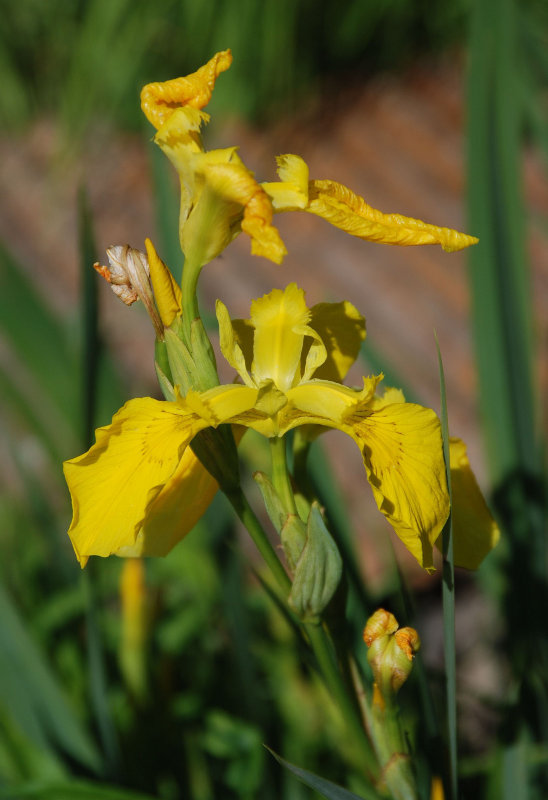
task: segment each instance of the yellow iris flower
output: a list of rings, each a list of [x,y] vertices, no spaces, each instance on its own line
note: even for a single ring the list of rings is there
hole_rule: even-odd
[[[209,101],[218,75],[230,67],[232,57],[228,50],[216,54],[208,63],[191,75],[145,86],[141,94],[141,104],[144,113],[157,130],[155,140],[173,163],[179,175],[181,185],[180,234],[181,246],[187,258],[199,267],[216,257],[242,229],[250,236],[252,253],[280,263],[287,251],[276,228],[272,224],[273,212],[302,210],[319,216],[352,235],[372,241],[402,245],[440,244],[447,251],[459,250],[477,242],[477,238],[449,229],[439,227],[397,214],[385,214],[369,206],[366,201],[341,184],[327,180],[309,180],[307,165],[299,156],[287,155],[278,157],[280,181],[259,184],[238,156],[236,147],[205,151],[200,136],[200,128],[210,117],[201,110]]]
[[[365,337],[365,321],[350,303],[322,304],[307,308],[303,291],[292,283],[284,290],[276,290],[252,302],[250,320],[231,320],[223,303],[216,303],[222,353],[243,381],[177,397],[174,401],[160,401],[149,398],[131,399],[114,417],[111,425],[97,430],[96,442],[86,454],[66,462],[63,468],[72,497],[74,517],[69,532],[77,556],[83,566],[90,555],[165,555],[190,529],[206,509],[216,489],[216,484],[196,459],[189,446],[197,431],[227,423],[249,427],[268,437],[280,437],[297,426],[312,425],[338,429],[352,437],[361,450],[366,473],[377,504],[407,548],[424,568],[432,569],[432,545],[436,542],[450,510],[439,421],[433,411],[404,401],[398,390],[388,390],[381,398],[375,393],[382,376],[364,378],[361,390],[341,384]]]

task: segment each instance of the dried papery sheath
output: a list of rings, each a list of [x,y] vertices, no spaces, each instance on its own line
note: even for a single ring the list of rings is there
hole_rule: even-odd
[[[109,267],[103,266],[98,263],[93,264],[96,271],[104,277],[111,286],[114,293],[128,306],[133,304],[138,298],[143,302],[151,319],[159,339],[163,339],[164,333],[164,328],[155,305],[150,278],[150,272],[147,254],[127,245],[116,245],[108,248],[107,252]]]

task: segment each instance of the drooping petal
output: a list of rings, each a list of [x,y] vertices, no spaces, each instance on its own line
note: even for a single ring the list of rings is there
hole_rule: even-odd
[[[347,431],[361,448],[368,479],[380,510],[386,517],[404,544],[422,566],[429,570],[433,569],[432,546],[438,537],[449,513],[449,498],[447,489],[439,420],[433,411],[414,404],[394,403],[363,417],[351,415],[346,419]]]
[[[309,203],[306,210],[321,217],[350,234],[366,240],[397,245],[413,245],[440,244],[444,250],[450,252],[462,249],[478,242],[477,238],[446,228],[440,227],[397,214],[386,214],[372,207],[362,198],[343,185],[330,180],[314,180],[309,183]]]
[[[315,370],[314,377],[320,379],[342,382],[350,368],[357,358],[361,345],[366,336],[365,321],[363,317],[349,301],[343,301],[339,303],[321,303],[312,307],[310,325],[320,336],[326,348],[327,357],[324,363]]]
[[[64,463],[64,473],[72,496],[73,518],[69,534],[78,558],[83,566],[90,555],[108,556],[123,547],[134,546],[138,532],[146,523],[148,513],[166,483],[174,474],[189,442],[207,423],[177,402],[158,401],[150,398],[139,398],[128,402],[114,417],[111,425],[96,430],[96,442],[87,453]],[[173,524],[180,525],[180,520],[173,520]]]
[[[485,557],[498,543],[500,536],[499,528],[489,511],[471,468],[467,455],[466,446],[461,439],[450,437],[450,458],[452,497],[453,548],[455,565],[469,569],[477,569]],[[436,545],[441,549],[441,540]]]
[[[131,548],[123,548],[116,553],[121,556],[137,555],[142,556],[165,556],[195,525],[207,510],[218,488],[218,484],[201,463],[190,447],[187,447],[173,475],[166,483],[148,508],[144,524],[137,534],[135,545]]]
[[[329,180],[308,180],[308,167],[301,157],[294,155],[285,155],[278,158],[280,182],[263,183],[263,187],[270,196],[275,212],[304,210],[317,215],[350,234],[366,240],[388,244],[409,245],[439,244],[448,252],[462,249],[476,243],[479,239],[450,229],[440,227],[397,214],[385,214],[372,207],[362,198],[343,185]]]
[[[272,225],[273,211],[271,202],[268,196],[244,164],[240,163],[220,164],[210,168],[206,175],[206,182],[222,197],[227,201],[238,204],[242,210],[241,229],[251,237],[251,250],[254,255],[264,256],[277,263],[281,263],[287,251],[276,228]]]
[[[231,50],[226,50],[216,54],[203,66],[195,72],[187,76],[161,82],[147,84],[141,91],[141,107],[146,117],[157,129],[161,127],[177,107],[190,106],[199,110],[209,103],[218,75],[229,68],[232,62]]]
[[[310,336],[322,346],[323,353],[313,358],[319,363],[325,359],[325,350],[317,333],[308,326],[310,313],[305,301],[304,292],[293,283],[284,290],[274,290],[268,294],[252,302],[250,318],[254,329],[254,355],[252,367],[252,376],[257,386],[271,379],[283,393],[301,380],[300,365],[304,336]]]

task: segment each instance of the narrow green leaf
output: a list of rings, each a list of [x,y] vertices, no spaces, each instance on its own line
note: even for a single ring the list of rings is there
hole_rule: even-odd
[[[95,746],[77,719],[40,653],[26,632],[24,625],[8,597],[0,586],[0,618],[2,622],[0,629],[0,701],[4,707],[19,724],[22,730],[32,742],[42,747],[50,747],[55,743],[75,760],[90,769],[98,772],[100,759]]]
[[[519,49],[520,16],[525,8],[513,0],[477,0],[472,7],[468,90],[469,162],[469,199],[471,230],[481,241],[470,253],[473,312],[481,404],[494,490],[493,500],[503,535],[499,561],[502,611],[508,632],[505,644],[518,693],[507,702],[503,737],[506,749],[502,761],[513,775],[511,796],[529,796],[535,776],[526,759],[519,759],[520,768],[515,770],[517,748],[524,724],[531,734],[546,739],[548,714],[548,648],[545,635],[545,610],[547,606],[546,571],[548,539],[546,535],[546,496],[533,377],[533,321],[529,274],[525,244],[525,219],[522,194],[521,156],[525,104],[519,81],[530,53]],[[548,779],[548,771],[543,766],[544,782]]]
[[[442,584],[443,624],[446,700],[449,776],[451,792],[450,797],[456,800],[458,796],[457,775],[457,717],[456,694],[456,648],[455,625],[455,587],[453,545],[452,514],[450,513],[442,532],[443,569]],[[447,484],[450,499],[452,501],[450,463],[450,448],[446,391],[444,369],[438,341],[435,336],[439,370],[441,409],[441,423]]]
[[[15,788],[0,790],[0,798],[7,800],[156,800],[150,795],[146,795],[108,785],[81,781],[66,781],[46,784],[42,782],[38,783],[33,783]]]
[[[97,259],[90,209],[85,191],[80,187],[78,206],[80,259],[82,294],[82,318],[83,330],[81,359],[82,369],[82,413],[81,432],[83,448],[89,448],[93,442],[93,436],[97,397],[97,380],[100,355],[100,344],[98,330],[97,276],[91,266]]]
[[[74,381],[76,370],[75,352],[69,347],[66,332],[60,322],[41,297],[20,266],[0,243],[0,330],[8,345],[8,354],[2,356],[2,370],[5,382],[11,384],[10,395],[22,398],[25,419],[39,431],[48,425],[48,418],[43,408],[47,408],[51,413],[50,428],[56,427],[55,437],[61,442],[60,450],[75,441],[78,421],[77,412],[77,396],[78,388]]]
[[[373,789],[362,790],[363,794],[359,796],[309,771],[299,767],[287,761],[267,747],[267,749],[272,755],[284,768],[288,770],[300,781],[316,791],[328,800],[379,800],[380,795]]]

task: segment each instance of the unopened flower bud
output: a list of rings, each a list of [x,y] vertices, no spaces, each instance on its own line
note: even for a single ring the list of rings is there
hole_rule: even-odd
[[[143,252],[126,245],[117,245],[107,248],[109,267],[103,266],[97,263],[93,265],[96,270],[110,284],[113,291],[126,305],[130,305],[139,299],[143,302],[154,326],[157,338],[162,339],[164,329],[154,302],[154,298],[150,278],[150,273],[147,255]]]
[[[364,639],[369,649],[367,657],[372,669],[377,690],[384,701],[390,701],[401,687],[411,672],[414,655],[420,647],[420,639],[418,633],[412,628],[407,627],[399,629],[397,621],[393,615],[383,609],[378,609],[368,621],[364,631]]]

